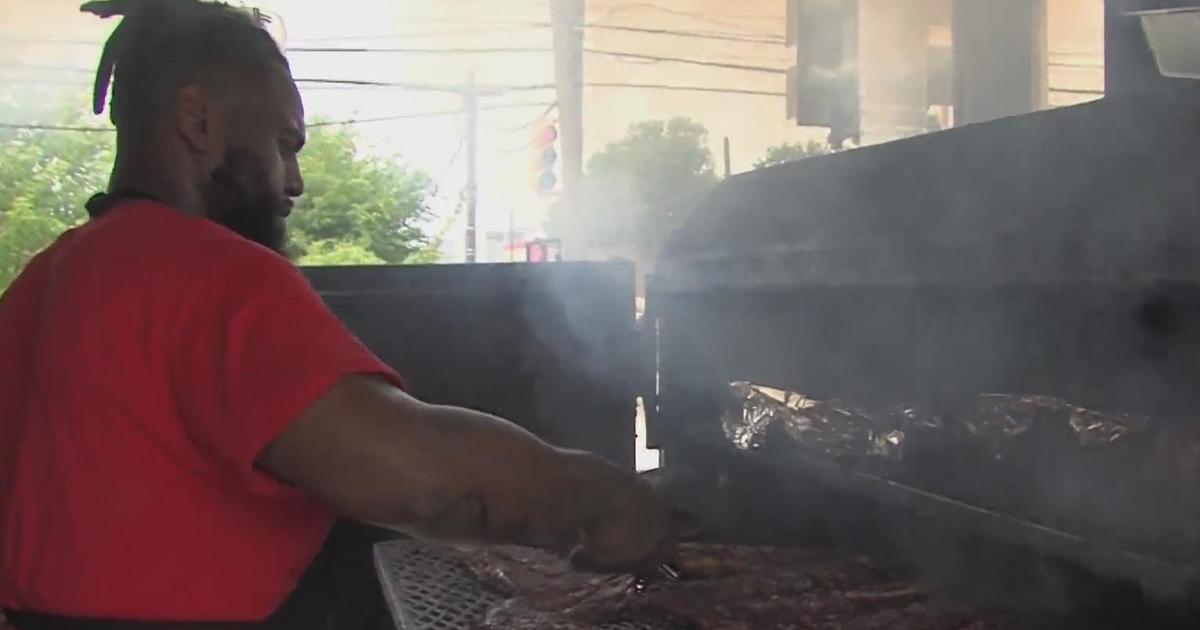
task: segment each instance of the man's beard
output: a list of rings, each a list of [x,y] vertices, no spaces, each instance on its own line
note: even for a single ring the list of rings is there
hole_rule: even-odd
[[[250,151],[231,147],[226,153],[221,163],[211,174],[209,179],[201,189],[209,218],[247,239],[267,247],[281,254],[285,254],[286,230],[285,217],[287,213],[286,200],[280,195],[272,190],[266,170]]]

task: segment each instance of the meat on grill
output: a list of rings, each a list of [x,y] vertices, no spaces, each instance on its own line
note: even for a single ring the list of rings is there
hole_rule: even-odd
[[[903,630],[993,630],[983,619],[960,611],[939,610],[928,605],[926,593],[862,558],[840,558],[831,554],[751,547],[695,544],[682,546],[674,566],[683,579],[642,585],[631,576],[596,575],[573,571],[566,561],[535,550],[502,547],[481,550],[469,556],[468,565],[480,579],[513,599],[489,613],[482,628],[517,630],[527,628],[594,630],[606,622],[636,619],[657,627],[697,630],[797,630],[802,628],[860,630],[888,629]]]
[[[608,619],[620,613],[629,593],[635,592],[635,578],[627,575],[600,575],[575,571],[569,563],[542,551],[516,547],[491,547],[468,555],[467,565],[483,583],[505,594],[521,597],[526,604],[536,610],[563,614],[573,619],[583,621]]]

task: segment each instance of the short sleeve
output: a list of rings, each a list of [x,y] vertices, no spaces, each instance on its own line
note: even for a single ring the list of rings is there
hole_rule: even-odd
[[[197,292],[208,299],[198,301],[179,332],[179,349],[172,361],[172,386],[186,428],[193,438],[257,487],[266,482],[268,491],[275,482],[253,467],[262,450],[343,377],[355,374],[378,375],[401,387],[400,376],[378,359],[335,317],[296,266],[266,250],[253,252],[240,263],[210,274],[208,288]]]

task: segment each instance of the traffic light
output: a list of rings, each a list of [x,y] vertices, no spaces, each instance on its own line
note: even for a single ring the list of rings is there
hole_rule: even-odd
[[[558,159],[557,142],[559,136],[557,126],[553,123],[544,123],[534,127],[531,144],[532,152],[533,181],[535,191],[542,195],[549,195],[557,191],[558,177],[556,171]]]
[[[535,239],[526,243],[526,262],[560,262],[562,259],[562,243],[561,239]]]

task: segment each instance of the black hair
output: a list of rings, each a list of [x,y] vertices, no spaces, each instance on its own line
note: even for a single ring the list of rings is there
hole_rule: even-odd
[[[246,10],[223,3],[198,0],[97,0],[83,5],[80,10],[105,18],[121,16],[122,20],[105,43],[94,84],[93,109],[97,115],[103,112],[110,82],[112,86],[110,117],[119,130],[161,113],[171,102],[177,89],[189,81],[228,81],[248,72],[288,71],[288,64],[279,46],[264,27],[266,19],[258,10]]]

